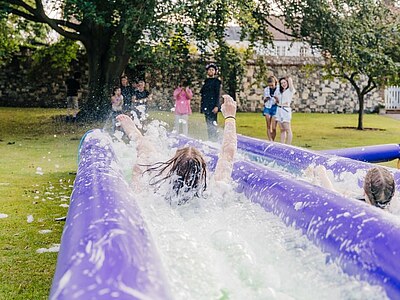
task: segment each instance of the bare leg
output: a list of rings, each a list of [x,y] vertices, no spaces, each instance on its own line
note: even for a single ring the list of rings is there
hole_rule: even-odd
[[[183,115],[181,116],[182,128],[183,133],[186,137],[188,134],[188,115]]]
[[[271,132],[271,141],[274,141],[276,137],[276,132],[277,122],[275,118],[276,117],[271,117],[271,126],[270,124]]]
[[[281,122],[283,123],[278,123],[280,124],[281,134],[281,143],[291,144],[292,142],[292,132],[291,127],[289,122]]]
[[[286,132],[283,126],[283,123],[281,122],[279,122],[280,132],[281,132],[280,135],[280,141],[281,143],[285,143],[286,137]]]
[[[177,115],[176,113],[175,117],[174,128],[174,132],[175,130],[178,135],[179,133],[179,123],[180,115]]]
[[[265,116],[266,123],[266,127],[267,137],[269,141],[270,141],[274,140],[272,139],[271,130],[271,116],[267,114]]]

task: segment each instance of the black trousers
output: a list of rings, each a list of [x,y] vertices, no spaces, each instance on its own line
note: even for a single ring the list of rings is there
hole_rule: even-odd
[[[218,115],[211,112],[209,113],[205,113],[205,117],[207,128],[208,136],[209,140],[214,141],[216,141],[218,136],[217,131],[218,127],[217,126],[217,116]]]

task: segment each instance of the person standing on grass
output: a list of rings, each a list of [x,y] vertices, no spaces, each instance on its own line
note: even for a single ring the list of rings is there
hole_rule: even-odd
[[[217,116],[219,109],[219,102],[221,87],[221,81],[216,77],[218,69],[215,63],[211,63],[206,66],[207,75],[208,77],[205,81],[200,91],[201,97],[201,113],[204,114],[207,127],[208,135],[208,139],[215,141],[217,138]]]
[[[118,112],[119,115],[122,112],[124,103],[124,97],[122,96],[121,89],[120,87],[114,87],[113,90],[113,94],[111,97],[112,111],[114,112]]]
[[[114,133],[116,126],[116,116],[117,116],[122,113],[122,112],[124,108],[124,97],[122,96],[121,89],[119,86],[113,88],[113,93],[111,97],[112,113],[111,111],[112,129]]]
[[[276,96],[277,108],[276,119],[279,125],[281,133],[280,139],[281,143],[291,144],[293,136],[291,126],[292,111],[290,106],[295,92],[296,91],[291,78],[289,77],[284,77],[279,79],[279,87],[278,92]]]
[[[275,116],[277,111],[277,107],[275,95],[278,94],[279,89],[278,84],[278,79],[274,76],[270,76],[267,80],[267,86],[264,90],[263,100],[264,102],[264,106],[263,115],[266,120],[266,124],[267,136],[269,141],[274,141],[276,136],[276,121]]]
[[[80,84],[79,80],[81,76],[80,72],[75,72],[71,77],[67,79],[65,83],[67,92],[67,114],[66,121],[76,122],[76,118],[79,108],[79,104],[78,93],[81,87]]]
[[[131,108],[133,113],[136,114],[139,120],[143,121],[146,117],[148,101],[150,100],[151,96],[150,92],[149,91],[145,89],[146,85],[145,81],[146,80],[143,79],[139,80],[137,86],[137,90],[134,91],[132,98],[132,104]]]
[[[133,89],[129,83],[129,81],[127,75],[122,75],[120,79],[120,83],[121,93],[123,97],[124,101],[124,110],[126,110],[126,111],[130,110],[131,100],[134,93]]]
[[[174,129],[178,134],[180,130],[180,125],[182,125],[182,132],[184,135],[188,135],[188,118],[190,114],[192,114],[191,106],[190,102],[192,98],[193,94],[191,90],[188,85],[189,85],[186,80],[181,82],[181,83],[174,91],[173,95],[175,102],[175,118]]]

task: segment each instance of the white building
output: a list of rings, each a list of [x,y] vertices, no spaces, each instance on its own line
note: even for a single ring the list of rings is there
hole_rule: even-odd
[[[290,33],[290,29],[289,31],[278,18],[274,18],[269,21],[274,25],[268,28],[272,36],[272,44],[265,47],[260,44],[256,44],[254,48],[257,54],[261,55],[285,57],[321,57],[320,53],[312,49],[307,43],[294,40],[290,35],[283,34],[286,32]],[[249,40],[240,41],[240,26],[230,26],[226,31],[226,40],[229,45],[238,48],[249,47]],[[280,30],[275,29],[274,27],[279,28]]]

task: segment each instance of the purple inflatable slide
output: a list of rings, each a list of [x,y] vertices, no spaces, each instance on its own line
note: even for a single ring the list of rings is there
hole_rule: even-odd
[[[104,134],[94,131],[86,137],[80,150],[81,158],[65,227],[50,299],[171,299],[168,288],[163,276],[160,263],[139,210],[133,200],[134,196],[119,171],[112,148]],[[316,186],[295,179],[286,173],[275,172],[254,163],[239,160],[234,166],[233,178],[237,183],[237,190],[243,193],[252,201],[260,204],[264,209],[280,216],[285,223],[299,229],[342,267],[344,271],[361,279],[381,286],[392,299],[400,299],[400,221],[384,212],[361,202],[351,200]],[[207,150],[207,155],[211,158],[209,165],[211,171],[215,166],[217,158],[214,150],[203,144],[180,136],[175,141],[176,148],[190,143]],[[291,157],[286,157],[287,160],[296,160]]]
[[[341,156],[360,161],[375,163],[385,162],[397,159],[400,159],[400,144],[385,144],[383,145],[379,145],[359,147],[330,150],[321,151],[323,153],[333,155]]]
[[[146,226],[135,203],[132,191],[126,182],[120,170],[108,136],[97,129],[87,134],[80,149],[80,160],[63,235],[55,274],[49,299],[85,299],[172,299],[166,281],[163,276],[160,262]]]
[[[238,148],[248,154],[250,153],[253,160],[259,161],[272,162],[284,168],[290,172],[299,174],[311,164],[322,165],[333,172],[337,176],[344,172],[356,173],[359,170],[367,170],[374,166],[368,163],[347,158],[350,154],[355,157],[355,148],[350,148],[348,154],[344,148],[335,152],[334,150],[331,151],[339,156],[310,151],[298,147],[277,143],[265,141],[240,135],[238,135]],[[388,157],[394,158],[399,156],[399,146],[395,144],[393,145],[371,146],[368,149],[368,156],[373,161],[373,149],[376,149],[377,153],[376,159],[380,158],[383,160],[383,153],[382,149],[388,149]],[[400,171],[391,170],[395,178],[397,190],[400,190]],[[336,153],[341,153],[344,157]],[[360,151],[364,148],[359,147]]]

